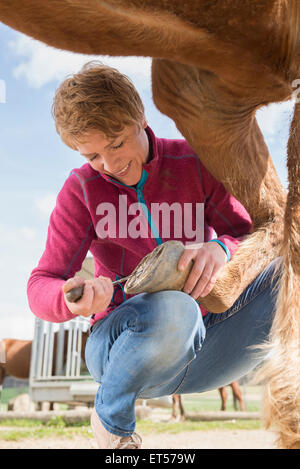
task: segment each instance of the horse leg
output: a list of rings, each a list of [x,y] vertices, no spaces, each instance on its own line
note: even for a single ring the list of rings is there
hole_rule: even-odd
[[[237,405],[237,397],[234,390],[233,385],[233,383],[231,383],[230,386],[232,388],[233,404],[234,410],[236,411],[238,410]]]
[[[271,351],[269,358],[259,372],[256,378],[267,381],[266,390],[265,414],[268,427],[271,426],[278,430],[278,444],[281,448],[294,449],[300,449],[300,428],[299,424],[300,406],[300,345],[300,315],[299,302],[300,280],[300,243],[299,239],[300,227],[300,151],[300,103],[296,103],[290,131],[288,146],[288,168],[289,190],[285,216],[284,237],[282,252],[284,263],[284,267],[279,292],[277,298],[277,308],[270,335],[270,340],[266,350]]]
[[[226,410],[227,394],[226,388],[225,386],[223,387],[218,388],[222,402],[221,407],[221,411],[225,411]]]
[[[236,411],[238,410],[237,405],[237,398],[235,394],[234,395],[234,391],[232,394],[233,398],[233,406],[235,411]]]
[[[180,412],[180,420],[183,421],[185,420],[185,413],[184,408],[182,402],[181,395],[177,394],[173,394],[172,397],[172,411],[171,420],[177,420],[178,416],[177,412],[177,408],[179,408]]]
[[[235,21],[232,21],[232,12],[229,2],[224,6],[218,3],[208,12],[207,4],[202,5],[197,1],[183,7],[182,1],[157,2],[150,0],[136,3],[125,0],[112,1],[86,0],[82,3],[75,0],[52,0],[43,4],[41,9],[40,0],[0,0],[0,21],[11,27],[47,44],[60,49],[87,54],[121,56],[160,57],[197,66],[204,64],[215,73],[224,75],[230,80],[235,76],[241,84],[254,80],[258,89],[267,84],[264,91],[266,98],[270,87],[264,78],[264,62],[261,56],[254,65],[253,53],[268,41],[275,47],[282,32],[279,24],[284,23],[288,33],[283,36],[287,38],[294,23],[288,24],[288,18],[295,18],[295,12],[291,0],[286,8],[283,4],[274,15],[273,9],[275,0],[262,0],[253,17],[254,7],[246,5],[239,9],[235,8]],[[283,48],[285,55],[289,49],[287,40],[285,46],[276,51],[281,64],[285,62],[281,59],[280,52]],[[274,41],[269,40],[270,24],[279,26],[273,33]],[[272,62],[272,54],[265,52],[265,62]],[[225,29],[233,36],[229,41],[224,40]],[[193,22],[190,14],[194,9]],[[248,8],[250,15],[244,12]]]
[[[204,298],[199,298],[201,305],[212,312],[218,313],[227,310],[244,290],[274,258],[278,257],[283,236],[283,219],[286,196],[272,162],[265,142],[255,119],[255,106],[249,97],[245,103],[241,96],[232,95],[225,85],[214,75],[207,71],[163,60],[153,60],[152,81],[154,101],[159,109],[174,120],[179,130],[185,137],[210,173],[224,185],[226,189],[244,205],[252,218],[254,232],[241,243],[232,260],[225,265],[211,293]]]
[[[179,399],[179,403],[180,415],[180,421],[185,421],[186,419],[184,408],[182,402],[182,400],[181,395],[178,395]]]
[[[172,397],[172,411],[171,420],[176,420],[177,416],[177,411],[178,399],[179,395],[175,394],[173,394]]]
[[[230,385],[232,389],[234,405],[235,410],[237,410],[237,399],[239,402],[241,411],[245,411],[246,409],[242,394],[241,390],[237,381],[232,382]]]

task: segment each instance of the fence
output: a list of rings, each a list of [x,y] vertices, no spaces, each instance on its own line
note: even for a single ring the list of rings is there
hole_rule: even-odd
[[[98,384],[94,382],[85,365],[84,358],[84,351],[85,345],[88,335],[89,321],[79,317],[66,323],[56,324],[47,322],[40,319],[36,318],[35,323],[34,338],[32,348],[29,386],[31,399],[36,402],[43,401],[58,402],[79,401],[92,402],[96,393],[98,388]]]

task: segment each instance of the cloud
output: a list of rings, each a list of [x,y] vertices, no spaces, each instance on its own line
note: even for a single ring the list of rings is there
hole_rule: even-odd
[[[0,229],[0,244],[8,246],[9,245],[19,244],[21,240],[30,241],[35,241],[37,237],[36,231],[32,228],[27,226],[13,227],[8,227],[2,226]]]
[[[26,293],[27,283],[31,271],[37,264],[42,252],[44,240],[35,229],[25,226],[0,226],[0,245],[5,247],[1,252],[0,273],[1,296],[0,299],[0,337],[14,337],[23,339],[32,337],[33,329],[33,315],[29,310]]]
[[[61,81],[68,75],[78,71],[85,63],[91,60],[98,60],[110,66],[115,67],[123,73],[129,76],[139,90],[144,90],[150,88],[150,77],[151,59],[139,57],[119,57],[97,56],[78,54],[53,48],[19,33],[16,33],[16,39],[9,42],[9,46],[12,53],[23,60],[13,71],[14,77],[18,79],[25,79],[31,88],[39,88],[53,81]]]
[[[281,132],[287,133],[286,132],[289,128],[290,121],[293,111],[295,103],[293,99],[285,102],[278,103],[274,103],[260,109],[256,114],[257,120],[263,134],[268,138],[272,140]]]
[[[35,204],[41,213],[49,218],[49,217],[53,210],[56,204],[56,200],[57,194],[53,193],[50,193],[39,199],[35,199]]]
[[[108,65],[116,68],[130,77],[139,92],[143,92],[145,96],[151,97],[151,59],[140,57],[115,57],[78,54],[53,48],[20,33],[16,33],[15,40],[9,42],[9,46],[13,54],[21,59],[21,63],[14,68],[13,75],[18,79],[25,79],[30,87],[35,88],[40,88],[52,82],[60,82],[66,78],[66,76],[78,71],[85,63],[91,60],[99,60]],[[290,119],[294,106],[294,100],[272,104],[262,108],[257,113],[257,119],[262,132],[267,139],[269,144],[275,142],[277,133],[280,133],[280,139],[285,138],[281,135],[286,135]],[[178,135],[174,136],[173,133],[169,137],[178,138]],[[167,128],[171,125],[167,120]],[[159,116],[163,119],[165,116]]]
[[[36,237],[36,231],[28,227],[22,227],[20,230],[20,232],[22,236],[25,240],[34,240]]]
[[[271,104],[259,110],[256,115],[258,123],[261,129],[277,172],[284,187],[287,189],[288,185],[288,174],[286,162],[287,158],[287,146],[289,135],[290,124],[292,119],[295,102],[294,100],[284,102]]]
[[[15,303],[0,302],[0,340],[4,338],[13,338],[25,340],[33,339],[34,329],[34,316],[31,312],[28,307],[26,308],[20,306]]]

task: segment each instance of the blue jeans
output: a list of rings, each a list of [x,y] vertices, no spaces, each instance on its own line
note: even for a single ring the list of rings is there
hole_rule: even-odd
[[[197,302],[185,293],[177,291],[163,291],[155,293],[142,293],[127,300],[102,320],[94,325],[87,341],[86,350],[86,362],[90,373],[96,382],[100,384],[95,400],[95,408],[102,423],[107,430],[119,436],[131,435],[135,427],[135,399],[140,398],[149,398],[169,395],[208,391],[226,385],[248,373],[265,358],[263,353],[253,346],[263,344],[268,337],[275,307],[278,274],[274,275],[275,260],[250,284],[230,309],[220,314],[208,313],[203,319]]]

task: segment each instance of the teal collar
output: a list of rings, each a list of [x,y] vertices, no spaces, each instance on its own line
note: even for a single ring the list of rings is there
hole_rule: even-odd
[[[143,190],[143,188],[145,184],[148,177],[148,173],[143,169],[141,178],[140,179],[136,187],[130,186],[123,183],[114,179],[109,178],[110,181],[123,186],[129,188],[136,190]]]

